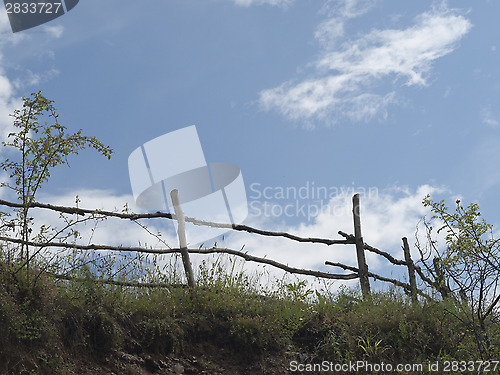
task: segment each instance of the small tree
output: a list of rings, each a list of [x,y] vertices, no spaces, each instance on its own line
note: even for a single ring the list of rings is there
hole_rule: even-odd
[[[443,223],[437,232],[445,231],[446,246],[442,251],[438,248],[435,241],[431,237],[433,227],[426,222],[428,245],[424,250],[417,241],[417,246],[421,255],[421,259],[428,273],[434,281],[432,286],[439,291],[444,299],[453,298],[469,311],[469,322],[473,328],[479,327],[481,334],[477,341],[481,355],[487,355],[490,343],[486,321],[497,313],[500,302],[500,246],[499,239],[494,238],[492,225],[488,224],[482,216],[476,203],[472,203],[464,208],[459,200],[456,201],[455,212],[450,213],[448,208],[443,201],[433,202],[428,194],[423,201],[424,206],[430,207],[433,213],[432,219],[436,219]]]
[[[0,167],[9,174],[10,181],[1,183],[0,187],[5,187],[13,190],[22,203],[22,207],[17,212],[17,219],[12,224],[19,228],[19,232],[22,242],[19,253],[22,267],[29,267],[30,253],[28,244],[30,240],[32,219],[29,214],[30,207],[35,201],[36,194],[44,183],[49,180],[51,169],[61,164],[68,164],[67,157],[88,147],[94,149],[109,159],[113,151],[110,147],[103,144],[94,137],[84,136],[81,129],[72,135],[66,132],[67,128],[59,123],[57,113],[52,101],[44,97],[40,91],[23,99],[23,107],[14,111],[12,115],[14,119],[13,125],[18,130],[9,134],[7,141],[2,142],[3,146],[14,150],[16,157],[8,158],[0,163]],[[42,122],[43,117],[50,122]],[[9,152],[8,148],[2,152]]]

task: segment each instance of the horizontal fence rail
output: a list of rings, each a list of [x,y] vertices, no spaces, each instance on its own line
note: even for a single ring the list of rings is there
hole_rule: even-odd
[[[297,268],[289,266],[267,258],[257,257],[241,251],[226,248],[213,247],[204,249],[199,248],[193,249],[187,249],[189,254],[206,254],[223,253],[237,256],[249,261],[270,265],[290,273],[312,276],[330,279],[349,280],[357,278],[358,274],[334,274],[318,271]],[[91,245],[84,245],[56,242],[41,242],[25,241],[13,238],[0,236],[0,240],[13,243],[24,244],[35,247],[42,248],[54,247],[67,249],[86,250],[108,251],[129,252],[139,252],[149,254],[163,255],[181,253],[181,248],[157,249],[151,249],[139,247],[132,247],[90,244]]]
[[[244,225],[226,224],[200,220],[186,216],[184,221],[200,226],[205,226],[217,228],[224,228],[237,231],[242,231],[257,234],[264,236],[279,237],[287,238],[298,242],[319,243],[328,245],[341,244],[353,244],[354,240],[349,239],[343,240],[335,240],[322,238],[306,237],[302,237],[284,232],[275,232],[263,230]],[[96,209],[95,210],[46,204],[37,202],[28,203],[28,207],[46,209],[62,213],[79,215],[83,216],[87,214],[94,215],[100,215],[108,217],[112,217],[134,221],[142,219],[150,219],[163,218],[165,219],[178,220],[175,214],[159,212],[144,214],[132,214],[115,212]],[[15,208],[24,208],[23,204],[5,201],[0,199],[0,205]]]

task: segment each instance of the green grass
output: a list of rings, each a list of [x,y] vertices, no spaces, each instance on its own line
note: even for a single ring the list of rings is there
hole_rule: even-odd
[[[24,270],[15,274],[13,263],[0,262],[0,374],[80,374],[79,363],[86,361],[103,367],[108,359],[121,352],[142,355],[182,356],[190,347],[202,344],[227,351],[243,371],[247,363],[260,361],[265,355],[289,361],[294,359],[311,363],[326,361],[340,363],[363,360],[373,363],[416,363],[440,360],[481,360],[478,344],[482,339],[480,329],[469,323],[467,311],[450,303],[436,302],[412,305],[407,297],[392,289],[374,294],[369,301],[362,301],[358,291],[345,288],[334,294],[314,292],[303,282],[276,281],[273,290],[262,290],[259,275],[246,274],[238,261],[228,262],[220,257],[202,262],[197,270],[197,289],[179,288],[143,289],[96,284],[89,269],[81,273],[82,281],[57,281],[32,268],[29,278]],[[489,354],[492,359],[500,359],[500,329],[494,316],[487,327],[491,343]],[[147,281],[180,282],[179,274],[154,272]],[[35,275],[40,275],[34,285]]]

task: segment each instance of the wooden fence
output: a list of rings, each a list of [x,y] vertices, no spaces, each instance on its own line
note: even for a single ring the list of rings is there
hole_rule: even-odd
[[[29,204],[29,208],[48,209],[62,214],[87,215],[94,218],[101,217],[113,217],[133,221],[144,219],[164,218],[178,221],[178,228],[179,248],[154,248],[115,246],[99,244],[84,245],[52,241],[43,242],[27,241],[17,238],[0,236],[0,241],[17,244],[22,244],[39,249],[32,253],[32,258],[45,248],[57,248],[87,250],[105,250],[123,252],[136,252],[150,254],[181,254],[187,281],[189,287],[195,287],[194,279],[189,254],[205,254],[222,253],[240,257],[245,260],[269,265],[293,274],[312,276],[325,279],[350,280],[359,278],[363,298],[368,298],[370,294],[370,285],[369,278],[391,283],[404,289],[411,297],[413,302],[418,302],[418,295],[430,300],[431,296],[417,288],[416,273],[430,288],[439,289],[439,285],[424,274],[419,266],[414,263],[411,257],[410,250],[406,236],[402,240],[405,260],[398,260],[388,253],[366,244],[363,239],[361,229],[359,194],[355,194],[352,199],[353,205],[353,224],[354,234],[349,234],[338,230],[338,234],[344,239],[309,238],[297,236],[289,233],[267,231],[244,225],[238,225],[210,222],[184,216],[179,200],[177,190],[172,190],[171,195],[174,206],[175,214],[160,212],[142,214],[84,209],[77,207],[59,206],[35,202]],[[192,249],[187,247],[185,233],[185,221],[195,225],[229,229],[235,231],[242,231],[264,236],[281,237],[304,243],[315,243],[327,245],[355,245],[358,267],[349,266],[341,263],[325,261],[326,265],[337,267],[352,273],[340,274],[297,268],[266,258],[253,256],[243,251],[217,247]],[[365,251],[373,252],[385,258],[394,265],[406,266],[408,273],[408,283],[375,274],[369,271],[365,255]],[[139,287],[162,287],[167,285],[150,283],[123,282],[114,280],[96,280],[99,282],[119,285]],[[23,208],[23,204],[0,200],[0,205],[12,208]],[[62,279],[72,278],[67,275],[55,275]]]

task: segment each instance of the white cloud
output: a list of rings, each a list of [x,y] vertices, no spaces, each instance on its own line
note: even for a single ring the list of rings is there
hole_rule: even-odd
[[[344,35],[344,23],[341,19],[337,18],[331,18],[326,21],[321,23],[317,28],[315,33],[315,37],[321,44],[327,48],[334,48],[336,40]]]
[[[335,16],[319,25],[315,37],[321,44],[323,49],[319,59],[312,64],[314,68],[314,77],[299,82],[289,81],[275,88],[264,90],[260,93],[260,103],[265,110],[276,109],[288,118],[295,120],[316,118],[321,119],[345,117],[355,120],[368,119],[386,111],[387,106],[397,100],[394,92],[382,94],[369,91],[384,79],[390,78],[395,82],[402,79],[407,86],[418,85],[423,86],[427,84],[427,76],[435,60],[453,51],[462,37],[467,34],[472,25],[465,17],[447,9],[433,9],[416,17],[413,26],[400,30],[396,29],[374,30],[357,39],[345,41],[341,46],[337,46],[339,37],[343,35],[343,20],[360,15],[368,9],[371,2],[366,2],[364,8],[356,11],[355,5],[360,5],[358,1],[343,1],[344,7],[343,18]]]
[[[430,69],[433,61],[453,51],[457,43],[468,31],[471,25],[464,17],[447,12],[433,12],[425,13],[417,17],[415,26],[402,30],[375,30],[355,42],[345,46],[342,51],[328,53],[316,63],[318,67],[341,72],[345,74],[352,74],[356,77],[368,76],[373,78],[393,74],[407,78],[407,85],[421,84],[426,85],[425,75]]]
[[[280,6],[285,7],[291,5],[294,0],[232,0],[234,1],[236,5],[247,7],[254,5],[263,5],[265,4],[275,6]]]
[[[21,33],[13,33],[9,21],[8,16],[4,8],[0,8],[0,49],[4,45],[8,43],[13,44],[17,44],[26,38],[25,34]]]
[[[322,10],[322,13],[325,13],[332,17],[336,17],[341,22],[348,19],[359,17],[367,12],[375,5],[377,0],[327,0]]]
[[[43,30],[50,36],[56,38],[60,38],[62,35],[64,28],[62,25],[54,25],[56,26],[48,25],[43,25]]]
[[[499,126],[500,124],[499,122],[492,112],[491,107],[492,106],[485,106],[487,107],[483,107],[480,111],[480,116],[482,120],[483,123],[490,127],[495,128]]]
[[[12,84],[17,90],[22,91],[27,87],[36,87],[43,83],[47,82],[57,76],[60,72],[56,69],[52,68],[52,69],[42,72],[34,72],[28,69],[23,72],[23,76],[15,78],[12,82]]]
[[[361,16],[369,11],[375,4],[377,0],[328,0],[320,13],[326,14],[330,17],[320,24],[317,28],[315,33],[315,37],[326,50],[330,50],[336,47],[336,44],[339,39],[344,36],[345,24],[348,20]]]

